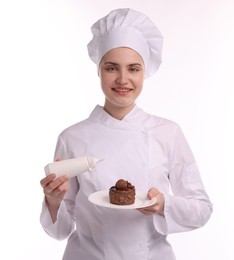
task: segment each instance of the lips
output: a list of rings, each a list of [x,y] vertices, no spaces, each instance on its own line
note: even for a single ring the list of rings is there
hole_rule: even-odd
[[[112,88],[114,91],[120,94],[126,94],[132,91],[132,89],[126,88]]]

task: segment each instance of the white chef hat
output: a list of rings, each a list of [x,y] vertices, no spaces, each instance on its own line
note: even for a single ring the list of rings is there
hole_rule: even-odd
[[[132,49],[139,53],[144,62],[145,68],[145,76],[146,78],[152,75],[159,67],[161,63],[163,38],[159,30],[149,18],[140,12],[127,8],[121,8],[112,11],[107,15],[96,22],[91,28],[93,38],[88,45],[88,52],[91,59],[99,67],[100,62],[105,53],[114,48],[121,47],[127,47]]]

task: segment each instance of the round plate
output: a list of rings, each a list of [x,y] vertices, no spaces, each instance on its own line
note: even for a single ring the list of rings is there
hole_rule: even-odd
[[[90,196],[89,194],[88,200],[92,203],[99,206],[106,207],[114,209],[134,209],[147,207],[152,205],[155,204],[156,200],[156,198],[154,198],[150,200],[148,199],[146,194],[140,192],[136,192],[135,201],[135,203],[131,205],[119,205],[111,204],[109,200],[109,190],[103,190],[91,194]]]

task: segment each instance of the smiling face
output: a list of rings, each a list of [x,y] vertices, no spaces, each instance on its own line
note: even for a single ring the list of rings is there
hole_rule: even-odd
[[[134,107],[136,98],[139,96],[142,90],[144,78],[144,63],[141,57],[138,53],[133,50],[129,48],[124,48],[116,48],[111,50],[104,55],[101,61],[99,69],[99,73],[101,84],[101,86],[105,96],[104,110],[111,115],[117,119],[121,119]]]

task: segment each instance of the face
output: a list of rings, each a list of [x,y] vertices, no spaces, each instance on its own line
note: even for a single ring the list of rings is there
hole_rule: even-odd
[[[144,63],[141,57],[138,53],[133,50],[129,48],[115,48],[106,53],[103,57],[100,64],[99,71],[101,86],[105,96],[105,101],[104,108],[106,112],[115,117],[119,119],[124,117],[135,105],[135,101],[140,94],[142,90],[144,78]]]

